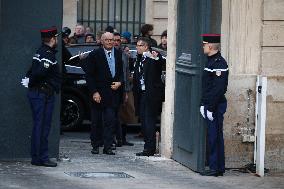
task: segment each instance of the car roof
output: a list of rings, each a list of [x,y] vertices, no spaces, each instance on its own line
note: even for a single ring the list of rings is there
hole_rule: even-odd
[[[67,47],[67,48],[73,57],[78,56],[79,52],[84,53],[88,53],[95,49],[97,49],[101,46],[99,44],[95,43],[83,43],[81,44],[72,44],[68,46]],[[132,55],[132,57],[135,57],[137,53],[136,46],[137,45],[131,44],[121,44],[128,46]],[[167,52],[161,49],[154,47],[152,47],[152,50],[159,52],[164,58],[167,56]]]

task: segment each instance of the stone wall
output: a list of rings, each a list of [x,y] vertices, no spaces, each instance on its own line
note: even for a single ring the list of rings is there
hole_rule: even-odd
[[[176,52],[176,43],[177,21],[177,0],[170,0],[168,6],[168,13],[169,17],[168,22],[172,24],[167,24],[168,33],[174,35],[168,35],[167,61],[166,66],[167,75],[166,80],[165,98],[165,102],[163,108],[161,123],[161,154],[168,158],[172,158],[173,148],[173,139],[174,109],[174,105],[175,85],[175,74]]]
[[[265,158],[266,166],[273,169],[284,170],[284,108],[284,36],[284,0],[264,0],[263,7],[262,28],[263,32],[262,39],[261,58],[260,73],[268,77],[267,110],[266,139],[266,156]]]
[[[154,28],[154,32],[153,37],[160,45],[160,36],[163,31],[167,29],[168,24],[168,0],[146,0],[145,19],[145,23],[149,24],[153,24]],[[175,3],[175,1],[171,1],[173,2],[169,2],[170,3]]]
[[[272,169],[283,170],[284,150],[284,108],[283,104],[284,96],[284,70],[283,66],[284,50],[284,1],[280,0],[223,0],[222,19],[222,53],[228,61],[230,68],[230,77],[228,91],[227,95],[228,99],[228,110],[225,116],[225,122],[224,129],[227,167],[240,167],[253,161],[253,143],[242,143],[242,136],[254,128],[255,122],[255,115],[254,111],[255,105],[255,88],[256,76],[259,74],[268,77],[267,108],[266,137],[266,146],[265,167]]]
[[[74,30],[77,23],[77,0],[63,0],[63,22],[62,27],[69,27],[71,30],[71,36],[74,32]]]

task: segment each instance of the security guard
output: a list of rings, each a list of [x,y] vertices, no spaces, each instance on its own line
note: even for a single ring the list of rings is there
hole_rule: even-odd
[[[55,56],[56,52],[55,48],[57,45],[57,29],[54,27],[51,28],[40,30],[41,34],[42,44],[33,57],[32,65],[27,74],[28,80],[28,86],[29,90],[27,95],[31,106],[33,117],[33,128],[31,140],[31,158],[32,156],[31,164],[37,166],[56,167],[57,163],[50,161],[48,154],[48,137],[50,129],[55,98],[54,93],[58,93],[60,88],[60,75],[58,62],[56,60]]]
[[[225,97],[225,94],[227,90],[228,80],[228,76],[229,72],[228,67],[226,60],[222,57],[219,50],[220,44],[220,34],[203,34],[203,48],[204,54],[208,56],[208,61],[205,66],[203,73],[202,86],[202,97],[201,102],[200,111],[207,123],[207,136],[209,151],[209,157],[208,161],[210,170],[201,173],[201,175],[210,176],[222,176],[225,171],[224,143],[223,136],[223,116],[226,111],[227,105],[227,101]]]

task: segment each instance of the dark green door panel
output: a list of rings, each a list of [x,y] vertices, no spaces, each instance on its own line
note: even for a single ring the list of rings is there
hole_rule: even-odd
[[[204,170],[205,162],[205,151],[206,153],[205,136],[206,130],[202,119],[199,112],[199,106],[201,91],[201,80],[204,58],[202,51],[202,43],[200,35],[209,31],[210,23],[209,21],[211,0],[179,0],[178,5],[178,18],[177,33],[179,34],[177,37],[177,52],[176,75],[175,100],[174,140],[173,158],[191,169],[199,172]]]
[[[20,83],[31,63],[33,55],[41,43],[39,30],[46,27],[55,26],[60,30],[62,23],[62,16],[63,6],[61,0],[50,0],[46,1],[42,0],[21,1],[17,0],[0,0],[0,61],[0,88],[0,104],[0,159],[10,159],[29,158],[30,150],[30,137],[32,129],[32,117],[31,112],[26,95],[27,91]],[[49,141],[50,156],[54,157],[58,156],[59,146],[59,100],[57,95],[55,111]],[[59,51],[57,58],[60,62],[61,56]]]

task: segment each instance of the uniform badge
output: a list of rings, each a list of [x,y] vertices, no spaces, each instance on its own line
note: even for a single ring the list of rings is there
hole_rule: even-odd
[[[44,62],[44,68],[49,68],[49,63],[48,62]]]
[[[217,77],[221,76],[221,71],[219,70],[216,71],[216,76],[219,76]]]

